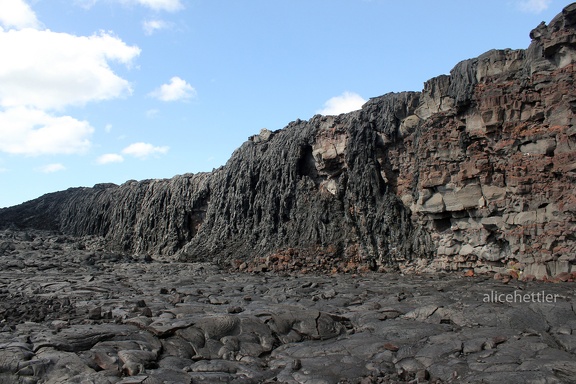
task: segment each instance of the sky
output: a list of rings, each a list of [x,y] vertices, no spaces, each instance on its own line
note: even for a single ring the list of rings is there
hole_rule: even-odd
[[[548,22],[570,2],[557,0],[494,0],[472,1],[443,0],[0,0],[0,208],[15,205],[54,191],[109,182],[121,184],[129,180],[169,178],[179,174],[210,171],[225,164],[235,149],[263,128],[277,131],[296,119],[308,120],[317,114],[337,114],[359,109],[366,100],[389,92],[420,91],[426,80],[448,72],[460,61],[477,56],[490,49],[527,48],[530,43],[529,32],[542,21]]]

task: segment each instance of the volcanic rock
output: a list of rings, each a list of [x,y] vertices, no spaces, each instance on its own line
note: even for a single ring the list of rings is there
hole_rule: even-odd
[[[22,204],[0,210],[0,228],[51,230],[74,236],[97,236],[108,253],[86,255],[86,264],[122,257],[176,259],[183,261],[211,261],[251,272],[280,271],[307,271],[358,272],[399,268],[403,271],[471,270],[505,272],[512,264],[525,275],[540,279],[576,271],[575,207],[576,145],[574,72],[576,55],[576,4],[570,4],[547,25],[543,23],[531,32],[532,43],[526,50],[493,50],[457,64],[450,73],[426,81],[422,92],[393,93],[371,99],[360,110],[337,116],[315,116],[308,121],[296,120],[280,131],[261,131],[236,150],[226,165],[210,173],[187,174],[164,180],[128,181],[122,185],[104,184],[52,193]],[[0,256],[14,252],[10,239],[0,244]],[[63,243],[37,244],[55,250]],[[7,268],[19,268],[22,262],[17,260]]]
[[[111,263],[96,256],[94,265],[85,265],[83,256],[97,252],[101,239],[88,237],[80,239],[65,235],[34,231],[25,232],[0,231],[0,241],[11,239],[14,251],[0,257],[0,265],[12,265],[19,259],[23,267],[0,270],[0,311],[3,315],[0,331],[0,383],[213,383],[217,382],[348,383],[432,382],[436,383],[469,382],[574,382],[576,342],[575,282],[567,281],[558,284],[542,281],[497,280],[493,278],[444,273],[403,275],[395,272],[383,274],[370,271],[363,273],[306,274],[299,272],[273,272],[247,273],[219,269],[209,263],[147,262],[125,257]],[[47,245],[62,240],[59,250],[38,249],[39,238]],[[90,316],[96,309],[107,316]],[[230,305],[212,302],[214,296]],[[162,287],[169,287],[170,294],[160,293]],[[143,315],[143,309],[150,309],[149,317]],[[173,300],[172,294],[181,296],[182,300]],[[228,311],[241,306],[242,311]],[[86,248],[77,249],[81,241]],[[35,313],[42,309],[43,317]]]

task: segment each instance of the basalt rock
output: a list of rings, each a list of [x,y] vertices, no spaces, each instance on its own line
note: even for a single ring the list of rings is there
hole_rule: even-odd
[[[576,163],[574,116],[576,96],[574,78],[576,3],[564,9],[548,26],[542,24],[531,32],[532,43],[527,50],[494,50],[457,65],[449,76],[442,76],[428,81],[420,98],[421,102],[415,114],[419,118],[418,123],[410,121],[411,131],[400,143],[391,146],[390,155],[386,159],[398,170],[397,193],[416,216],[416,221],[426,228],[432,236],[435,250],[434,264],[436,268],[458,269],[464,267],[505,267],[513,264],[539,277],[573,270],[575,210],[574,188]]]
[[[96,258],[94,264],[86,265],[78,254],[92,254],[100,246],[98,237],[82,239],[86,249],[77,249],[78,238],[39,231],[14,232],[0,230],[0,241],[11,241],[13,251],[0,256],[0,383],[126,383],[330,383],[464,383],[573,383],[576,372],[576,349],[575,274],[570,274],[562,285],[539,281],[498,280],[487,276],[465,277],[463,273],[403,274],[397,273],[329,274],[304,275],[299,272],[253,274],[221,270],[211,263],[191,263],[127,260],[112,261]],[[90,319],[91,308],[99,308],[102,316]],[[227,309],[242,306],[242,312],[230,313]],[[45,309],[44,316],[38,317],[37,309]],[[144,309],[150,310],[150,316],[142,315]]]
[[[344,265],[363,265],[370,269],[412,265],[422,268],[458,270],[463,268],[504,271],[511,266],[537,278],[572,271],[576,260],[575,209],[576,145],[574,72],[576,57],[576,3],[566,7],[547,26],[544,22],[531,32],[532,44],[525,50],[493,50],[457,64],[450,73],[427,81],[422,92],[394,93],[371,99],[361,110],[337,116],[315,116],[309,121],[298,120],[275,132],[264,130],[252,137],[236,151],[226,165],[210,173],[180,175],[168,180],[129,181],[119,186],[111,184],[52,193],[20,205],[0,210],[0,227],[50,229],[77,236],[96,235],[105,238],[108,248],[138,255],[175,256],[182,260],[212,260],[254,270],[278,269],[278,262],[291,263],[292,268],[326,265],[329,270]],[[253,263],[274,255],[275,265]]]

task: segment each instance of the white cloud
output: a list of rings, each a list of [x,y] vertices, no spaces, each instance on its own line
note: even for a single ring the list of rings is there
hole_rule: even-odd
[[[151,9],[157,11],[163,11],[174,12],[182,9],[183,7],[181,0],[122,0],[123,2],[134,3]]]
[[[144,159],[151,155],[166,154],[170,148],[166,146],[154,146],[148,143],[139,142],[130,145],[122,150],[122,154],[129,155],[142,159]]]
[[[355,93],[351,92],[344,92],[342,95],[333,97],[324,103],[324,108],[318,111],[319,114],[326,115],[336,115],[353,111],[361,108],[364,103],[367,101],[359,95]]]
[[[158,19],[154,20],[146,20],[142,22],[142,26],[146,35],[151,35],[157,31],[169,28],[170,24],[162,20],[156,20]]]
[[[105,154],[98,157],[96,161],[97,163],[102,165],[106,164],[115,163],[120,163],[124,161],[124,159],[121,155],[117,154],[109,153],[111,154]]]
[[[51,163],[53,164],[48,164],[40,167],[39,166],[38,171],[45,173],[52,173],[64,170],[67,168],[62,164],[60,163]]]
[[[109,61],[115,61],[128,65],[141,52],[138,47],[128,46],[120,39],[104,32],[90,36],[78,36],[62,33],[25,29],[20,31],[12,30],[0,32],[0,50],[3,54],[0,63],[0,105],[5,107],[20,106],[31,106],[43,109],[60,109],[68,105],[82,105],[88,102],[116,98],[131,92],[129,82],[115,74],[109,66]]]
[[[110,133],[111,132],[113,127],[112,124],[106,124],[104,128],[104,129],[106,133]]]
[[[14,28],[18,29],[27,28],[39,28],[40,24],[35,14],[27,3],[22,0],[0,0],[0,24],[6,28]]]
[[[118,98],[131,92],[129,82],[115,74],[108,63],[114,61],[127,65],[140,53],[140,48],[126,45],[121,39],[104,32],[91,36],[78,36],[46,30],[42,31],[28,28],[20,30],[4,30],[0,27],[0,51],[2,55],[0,62],[0,145],[0,151],[13,154],[33,155],[84,153],[90,146],[90,139],[94,130],[88,122],[57,113],[72,105],[83,105],[89,102]]]
[[[0,150],[7,153],[33,156],[49,154],[76,154],[85,152],[90,146],[90,138],[94,130],[92,126],[86,121],[81,121],[69,116],[53,116],[39,109],[19,107],[0,110]]]
[[[171,78],[169,83],[161,85],[159,88],[149,94],[151,96],[163,101],[169,102],[170,101],[176,101],[189,99],[196,96],[196,92],[194,88],[184,80],[176,76]]]
[[[517,3],[521,11],[538,14],[548,9],[550,5],[552,0],[521,0]]]

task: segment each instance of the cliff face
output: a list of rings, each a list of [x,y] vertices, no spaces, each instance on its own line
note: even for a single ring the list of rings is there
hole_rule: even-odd
[[[417,222],[427,228],[433,239],[436,267],[448,268],[483,265],[499,266],[510,261],[519,262],[525,273],[541,277],[571,270],[574,259],[576,141],[574,114],[576,103],[574,76],[576,5],[571,4],[547,26],[542,24],[531,32],[532,43],[527,50],[491,51],[456,66],[449,76],[442,76],[428,81],[421,96],[420,105],[408,122],[417,121],[417,126],[406,130],[403,140],[392,146],[387,159],[398,170],[397,193],[415,214]]]
[[[377,261],[387,264],[433,254],[430,238],[411,218],[411,213],[383,178],[383,167],[377,160],[383,148],[379,130],[393,135],[397,129],[400,119],[412,113],[417,105],[418,95],[412,92],[387,96],[380,100],[371,102],[361,111],[339,116],[317,116],[309,121],[297,121],[277,132],[264,131],[253,137],[234,153],[226,166],[212,174],[210,182],[210,202],[207,207],[205,219],[197,235],[182,249],[181,254],[192,258],[215,257],[219,259],[252,258],[288,248],[295,248],[300,256],[313,256],[316,252],[325,253],[336,260]]]
[[[60,230],[73,235],[96,235],[105,237],[110,247],[137,254],[174,255],[187,260],[217,260],[223,262],[266,259],[276,269],[279,260],[297,267],[319,255],[330,265],[405,265],[412,262],[435,269],[500,268],[512,263],[538,277],[570,271],[575,262],[576,148],[574,68],[576,59],[576,4],[571,4],[547,25],[542,24],[531,32],[532,43],[527,50],[492,50],[477,58],[460,62],[450,73],[427,81],[422,92],[393,93],[369,100],[361,110],[338,116],[316,116],[309,121],[295,121],[277,132],[264,131],[252,137],[237,150],[225,166],[211,173],[178,176],[168,180],[154,180],[72,189],[43,196],[38,199],[0,211],[0,225]]]

